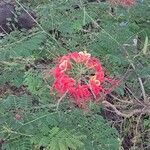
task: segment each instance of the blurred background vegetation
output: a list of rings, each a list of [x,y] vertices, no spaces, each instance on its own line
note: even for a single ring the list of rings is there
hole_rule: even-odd
[[[0,38],[0,149],[5,150],[78,150],[146,150],[150,149],[149,141],[150,139],[150,119],[149,115],[150,105],[150,13],[150,0],[136,0],[136,2],[132,7],[112,6],[108,2],[99,0],[26,0],[15,0],[16,15],[22,10],[26,12],[34,11],[37,18],[30,17],[36,24],[33,28],[29,30],[17,28],[13,31]],[[55,64],[55,59],[69,52],[78,51],[82,51],[85,50],[100,60],[107,73],[112,76],[121,80],[121,85],[110,94],[104,97],[104,101],[109,102],[109,106],[99,104],[91,103],[88,111],[82,110],[69,103],[67,97],[57,106],[58,96],[50,91],[53,79],[51,77],[47,78],[47,75]],[[114,107],[118,110],[121,114],[116,111]]]

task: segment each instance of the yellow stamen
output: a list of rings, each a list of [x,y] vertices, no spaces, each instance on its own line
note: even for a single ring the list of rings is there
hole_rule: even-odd
[[[92,76],[90,80],[95,83],[96,86],[99,86],[101,84],[100,81],[96,79],[96,75]]]
[[[67,60],[64,60],[59,66],[60,69],[64,71],[66,71],[68,62]]]

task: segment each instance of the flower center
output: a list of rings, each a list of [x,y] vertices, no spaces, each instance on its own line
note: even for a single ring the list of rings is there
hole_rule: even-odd
[[[95,74],[94,71],[95,70],[89,69],[84,65],[86,64],[80,63],[72,63],[72,70],[69,70],[68,75],[69,73],[69,76],[73,78],[79,83],[84,84],[88,84],[88,81],[91,75]]]

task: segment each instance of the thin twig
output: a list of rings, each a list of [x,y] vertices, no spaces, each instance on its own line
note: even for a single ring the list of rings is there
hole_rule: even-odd
[[[147,100],[146,94],[143,83],[140,77],[138,77],[138,78],[140,85],[143,97],[145,103]],[[130,63],[131,65],[134,70],[135,70],[135,67],[133,63],[131,61]]]
[[[20,2],[17,0],[16,1],[16,3],[29,15],[34,22],[38,25],[41,30],[53,40],[54,40],[59,47],[61,47],[57,40],[56,41],[55,37],[52,36],[44,30],[40,23],[38,23],[36,19],[33,17],[32,16],[24,7],[21,3],[20,5]]]
[[[128,113],[124,113],[120,111],[112,104],[107,101],[103,101],[102,104],[106,107],[110,107],[114,110],[117,115],[127,118],[130,118],[132,116],[140,113],[141,115],[141,113],[145,114],[146,113],[150,113],[150,109],[149,108],[145,108],[145,107],[142,109],[136,109],[132,110]]]
[[[131,104],[133,104],[133,99],[132,101],[122,100],[112,94],[109,95],[111,96],[118,101],[122,103]]]
[[[68,92],[68,89],[60,98],[57,103],[56,110],[58,110],[60,102],[61,102]]]

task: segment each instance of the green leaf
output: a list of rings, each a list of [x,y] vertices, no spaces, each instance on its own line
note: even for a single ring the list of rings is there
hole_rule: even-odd
[[[50,141],[49,137],[44,136],[41,140],[40,139],[39,145],[46,147],[49,145]]]
[[[144,46],[142,50],[143,54],[146,55],[148,48],[149,40],[147,34],[145,38]]]
[[[59,146],[59,150],[68,150],[68,145],[65,143],[65,139],[60,140],[58,142]]]
[[[59,139],[53,138],[50,143],[49,146],[50,150],[60,150],[59,147],[58,140]]]

